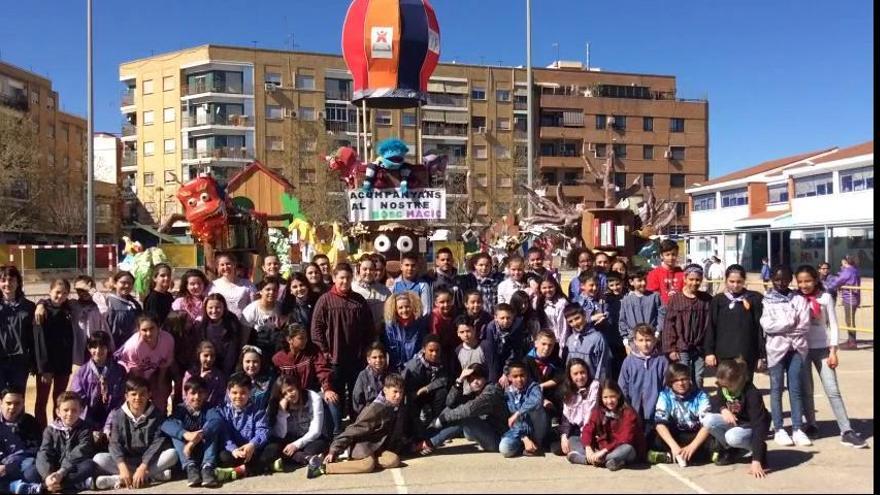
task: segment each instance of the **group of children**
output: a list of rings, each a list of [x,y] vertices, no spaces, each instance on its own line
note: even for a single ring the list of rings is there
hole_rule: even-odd
[[[429,455],[453,437],[467,437],[484,450],[510,457],[550,451],[572,462],[615,470],[640,461],[729,464],[748,457],[752,476],[763,477],[767,471],[765,434],[772,428],[777,444],[807,446],[815,429],[811,366],[817,368],[846,445],[863,448],[866,444],[850,426],[836,380],[838,334],[833,299],[823,291],[814,267],[799,266],[793,291],[791,270],[785,266],[772,269],[770,290],[763,295],[745,289],[745,270],[737,264],[727,268],[724,291],[713,297],[699,290],[704,277],[700,266],[677,267],[677,244],[661,242],[662,264],[650,272],[628,272],[625,262],[585,250],[572,253],[580,272],[565,294],[537,248],[505,260],[506,278],[493,271],[489,255],[475,254],[472,273],[456,274],[450,250],[438,250],[434,273],[420,277],[418,256],[403,255],[400,278],[388,279],[381,256],[364,257],[355,269],[343,263],[331,270],[324,256],[284,281],[277,258],[263,260],[264,279],[256,286],[238,276],[232,256],[217,256],[217,279],[211,282],[200,270],[186,270],[175,289],[170,265],[157,265],[142,304],[132,293],[134,278],[126,271],[112,275],[112,294],[102,295],[88,276],[77,277],[72,288],[64,279],[51,282],[48,298],[34,303],[23,297],[21,274],[13,266],[0,267],[0,480],[14,493],[88,489],[136,488],[171,479],[179,466],[191,486],[217,487],[224,481],[307,466],[308,476],[365,472],[398,466],[402,455]],[[753,374],[768,369],[771,377],[771,414],[753,383]],[[28,374],[37,375],[34,415],[23,412]],[[787,384],[791,405],[792,436],[783,429],[781,396]],[[715,369],[717,392],[711,399],[702,386],[706,368]],[[54,399],[51,423],[46,420],[49,396]]]

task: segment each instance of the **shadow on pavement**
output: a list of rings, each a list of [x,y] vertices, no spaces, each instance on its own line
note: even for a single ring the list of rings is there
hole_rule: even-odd
[[[786,469],[792,468],[805,463],[813,457],[813,453],[801,450],[787,449],[781,450],[772,450],[767,452],[767,461],[770,469],[774,471],[782,471]]]
[[[853,429],[862,436],[865,440],[872,438],[874,433],[873,419],[862,419],[850,418],[850,422]],[[817,422],[819,432],[816,439],[839,437],[841,433],[839,430],[836,420],[821,420]]]

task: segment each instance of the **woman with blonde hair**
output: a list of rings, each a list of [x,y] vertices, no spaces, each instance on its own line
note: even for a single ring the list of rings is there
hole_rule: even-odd
[[[422,306],[420,298],[415,292],[407,291],[390,296],[386,301],[384,309],[385,329],[381,336],[381,340],[387,350],[389,357],[389,372],[401,372],[406,362],[416,355],[422,346],[422,339],[428,332],[429,317],[422,316]]]

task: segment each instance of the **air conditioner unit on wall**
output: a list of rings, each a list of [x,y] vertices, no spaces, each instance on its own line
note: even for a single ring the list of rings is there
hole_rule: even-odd
[[[591,143],[593,142],[589,143],[588,144],[588,150],[591,151],[595,152],[596,148],[596,147],[595,143]]]
[[[285,117],[290,118],[296,118],[297,116],[297,111],[294,109],[285,109],[284,112]]]
[[[477,134],[486,134],[487,130],[487,127],[483,126],[479,126],[477,130]]]
[[[672,152],[671,148],[667,148],[664,152],[664,158],[671,159],[673,155]]]
[[[273,92],[276,90],[275,89],[279,86],[274,83],[270,82],[266,82],[265,84],[264,82],[264,88],[266,92]]]
[[[610,117],[608,117],[606,122],[608,126],[614,126],[616,122],[616,119],[612,116]]]

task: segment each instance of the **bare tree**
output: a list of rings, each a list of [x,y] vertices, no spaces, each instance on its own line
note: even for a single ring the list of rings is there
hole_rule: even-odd
[[[0,109],[0,207],[3,213],[0,217],[0,230],[21,232],[34,231],[40,228],[39,210],[32,205],[40,204],[45,190],[44,185],[40,180],[40,158],[37,126],[24,114],[18,114]]]
[[[337,221],[344,225],[348,223],[348,204],[343,185],[336,174],[329,171],[324,157],[335,152],[335,142],[327,136],[323,119],[316,121],[294,120],[291,124],[290,139],[285,142],[284,175],[297,186],[295,194],[299,199],[304,213],[313,222],[330,222]]]
[[[602,188],[604,192],[604,208],[615,208],[619,202],[631,196],[639,191],[641,187],[641,175],[638,175],[629,187],[619,190],[614,181],[614,167],[615,155],[613,145],[609,143],[606,160],[600,172],[590,161],[585,145],[582,148],[582,157],[584,161],[585,172],[584,176],[593,175],[596,179],[602,183]]]

